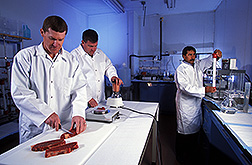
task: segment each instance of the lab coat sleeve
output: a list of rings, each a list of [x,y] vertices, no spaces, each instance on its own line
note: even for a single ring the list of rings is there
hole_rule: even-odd
[[[87,78],[86,74],[84,74],[82,73],[83,76],[85,80],[84,79],[85,83],[86,93],[85,91],[86,101],[87,99],[86,105],[88,105],[87,102],[89,101],[92,99],[92,91],[90,87],[87,82]],[[82,62],[81,57],[81,53],[80,49],[82,49],[82,48],[80,45],[79,47],[75,49],[72,51],[71,50],[71,54],[75,56],[79,64],[80,69],[77,70],[81,70],[81,60]]]
[[[35,125],[39,127],[53,112],[53,110],[44,102],[40,99],[38,99],[35,91],[30,89],[30,80],[29,76],[30,68],[30,61],[29,56],[27,56],[22,50],[14,57],[12,66],[11,83],[11,94],[15,104],[16,104],[17,108],[29,118]]]
[[[87,107],[87,102],[90,100],[87,100],[87,84],[86,80],[83,75],[79,66],[78,64],[75,75],[74,74],[73,85],[71,94],[72,96],[72,106],[73,112],[72,116],[82,116],[84,119],[85,117],[85,110]]]
[[[82,74],[85,82],[85,89],[86,87],[85,91],[86,101],[86,105],[87,107],[88,103],[92,98],[92,91],[88,83],[87,82],[87,76],[84,74]]]
[[[105,71],[106,76],[108,77],[111,82],[111,78],[114,76],[118,77],[117,72],[115,68],[111,62],[111,61],[106,55],[105,62],[106,66]]]
[[[180,69],[180,67],[176,70],[175,79],[176,83],[178,88],[185,94],[191,96],[197,97],[199,98],[203,98],[205,95],[205,87],[199,87],[190,83],[189,79],[190,75],[185,71],[187,70]]]
[[[86,85],[86,92],[87,90],[86,94],[86,98],[88,99],[86,99],[88,103],[92,98],[92,91],[89,85],[87,83]]]
[[[200,68],[202,71],[203,72],[207,69],[211,67],[213,62],[213,60],[212,55],[209,56],[203,59],[201,59],[199,64]]]

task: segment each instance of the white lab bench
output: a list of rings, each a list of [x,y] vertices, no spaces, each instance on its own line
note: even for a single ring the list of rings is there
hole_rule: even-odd
[[[61,131],[49,130],[31,139],[0,155],[0,164],[37,164],[35,165],[44,164],[63,164],[83,164],[92,165],[121,164],[119,165],[128,164],[140,164],[144,155],[147,144],[151,134],[152,134],[152,162],[156,162],[156,148],[157,126],[152,117],[136,113],[123,109],[119,108],[120,114],[120,118],[111,123],[93,122],[89,121],[87,122],[88,126],[84,132],[72,138],[66,139],[67,143],[77,141],[79,146],[79,148],[70,153],[47,158],[44,157],[45,152],[35,152],[31,151],[31,145],[47,140],[58,139],[63,132]],[[142,102],[124,101],[125,106],[138,111],[153,114],[157,119],[159,109],[158,103]]]
[[[204,99],[204,121],[203,128],[207,136],[210,143],[231,158],[235,162],[239,164],[252,164],[252,109],[251,106],[248,113],[243,113],[242,111],[238,111],[234,114],[227,114],[220,111],[218,105],[211,101]],[[213,103],[211,106],[211,102]]]

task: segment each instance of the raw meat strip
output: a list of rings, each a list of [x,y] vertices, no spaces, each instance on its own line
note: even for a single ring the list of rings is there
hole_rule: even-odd
[[[78,146],[77,142],[71,142],[73,143],[69,143],[59,146],[53,147],[49,149],[46,150],[45,155],[46,158],[53,156],[55,156],[61,154],[66,154],[72,152],[73,150],[78,148]]]
[[[39,143],[36,144],[31,146],[31,150],[34,151],[43,151],[50,148],[54,146],[63,145],[66,143],[64,139],[58,139],[56,140],[52,140]]]

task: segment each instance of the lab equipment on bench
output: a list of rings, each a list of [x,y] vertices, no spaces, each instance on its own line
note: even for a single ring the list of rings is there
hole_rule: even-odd
[[[89,121],[95,121],[111,123],[112,122],[116,119],[117,119],[119,115],[119,111],[116,109],[110,108],[108,109],[107,107],[101,106],[103,107],[98,106],[94,108],[90,108],[86,110],[86,120]]]
[[[119,81],[117,78],[116,80],[112,81],[112,92],[113,90],[112,96],[107,99],[107,101],[106,105],[110,107],[116,107],[114,108],[122,107],[124,105],[122,99],[120,92],[120,88]]]
[[[242,96],[244,93],[243,89],[244,89],[245,74],[245,70],[223,70],[218,69],[216,73],[216,87],[217,91],[214,93],[207,93],[206,95],[214,99],[219,100],[223,100],[225,96],[226,95],[230,92],[238,94],[236,96],[243,98]],[[213,74],[210,69],[206,72],[206,76],[204,76],[204,84],[210,86],[211,81],[213,78],[212,79]]]
[[[221,111],[224,113],[233,114],[238,110],[237,108],[237,104],[233,97],[232,98],[232,94],[231,93],[227,93],[229,94],[225,96],[225,98],[221,103]]]
[[[227,59],[222,59],[222,69],[225,70],[237,70],[238,69],[236,65],[236,59],[234,58],[229,58]]]
[[[213,74],[212,83],[212,87],[216,87],[216,68],[217,54],[215,53],[213,53]]]
[[[251,82],[246,82],[245,84],[244,99],[243,111],[244,113],[248,113],[249,104],[248,106],[249,103],[250,93],[251,86]]]
[[[117,119],[119,115],[119,111],[118,108],[123,106],[124,105],[122,99],[120,92],[120,90],[119,79],[112,81],[112,92],[113,90],[112,96],[107,99],[107,101],[106,106],[104,106],[100,107],[98,104],[98,106],[94,108],[90,108],[86,110],[86,119],[90,121],[94,121],[107,122],[112,122],[116,119]]]

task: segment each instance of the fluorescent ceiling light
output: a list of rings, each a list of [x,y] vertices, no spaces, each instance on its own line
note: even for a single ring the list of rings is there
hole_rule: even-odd
[[[123,6],[122,6],[120,2],[117,1],[119,0],[103,0],[107,5],[113,9],[116,13],[121,14],[119,13],[124,13],[125,11]]]

